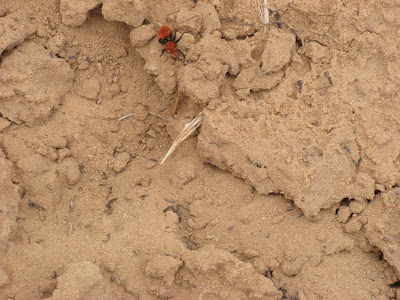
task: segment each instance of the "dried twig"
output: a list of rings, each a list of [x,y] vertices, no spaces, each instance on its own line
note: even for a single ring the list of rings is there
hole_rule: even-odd
[[[116,120],[120,121],[124,119],[134,115],[134,113],[129,113],[131,114],[128,114],[124,116],[123,116]]]
[[[184,128],[177,137],[174,141],[171,147],[165,156],[162,160],[160,164],[163,164],[167,158],[171,155],[177,146],[182,142],[192,133],[200,126],[202,122],[202,118],[201,114],[196,117],[190,122],[186,124]]]
[[[180,98],[180,93],[178,90],[175,100],[174,105],[172,111],[172,116],[174,116],[177,112],[178,107]]]
[[[71,235],[73,231],[73,228],[72,213],[74,209],[74,205],[75,195],[76,194],[72,195],[69,208],[69,231],[68,236],[72,236]]]

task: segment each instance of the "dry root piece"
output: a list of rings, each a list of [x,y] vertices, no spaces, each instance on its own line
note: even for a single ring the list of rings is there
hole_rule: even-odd
[[[178,107],[180,99],[180,93],[178,90],[175,100],[174,105],[173,107],[171,115],[172,114],[173,117],[176,114]]]
[[[162,160],[160,164],[163,164],[166,160],[173,152],[178,145],[182,142],[192,133],[201,125],[202,121],[202,116],[200,113],[198,116],[194,118],[191,122],[187,123],[184,128],[177,137],[174,141],[171,147],[165,156]]]

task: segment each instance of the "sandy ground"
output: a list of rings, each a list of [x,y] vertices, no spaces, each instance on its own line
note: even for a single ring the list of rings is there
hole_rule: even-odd
[[[262,27],[253,0],[146,1],[142,0],[1,0],[0,9],[0,299],[300,299],[400,299],[400,98],[400,4],[397,0],[367,1],[323,0],[269,1],[271,21],[280,23]],[[177,61],[167,54],[159,57],[164,46],[158,42],[157,29],[165,23],[184,37],[177,45],[184,55]],[[201,127],[175,151],[165,164],[159,165],[175,138],[188,122],[200,114],[204,120]],[[181,98],[177,114],[170,116],[177,93]]]

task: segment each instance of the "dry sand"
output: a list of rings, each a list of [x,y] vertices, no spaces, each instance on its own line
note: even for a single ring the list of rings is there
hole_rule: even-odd
[[[0,299],[300,299],[400,299],[399,281],[400,271],[400,4],[397,0],[367,1],[324,0],[268,1],[271,8],[270,21],[284,21],[262,28],[254,0],[84,0],[1,0],[0,9]],[[157,29],[165,23],[184,36],[177,46],[185,55],[180,62],[161,52],[164,46],[158,42]],[[164,164],[160,165],[172,142],[187,123],[200,114],[203,118],[202,126],[173,153]],[[170,115],[177,92],[181,99],[176,116]]]

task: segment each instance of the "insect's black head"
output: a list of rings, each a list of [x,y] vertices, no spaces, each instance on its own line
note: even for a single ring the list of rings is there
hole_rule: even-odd
[[[171,36],[168,37],[163,39],[159,39],[159,42],[162,44],[166,44],[171,41]]]

